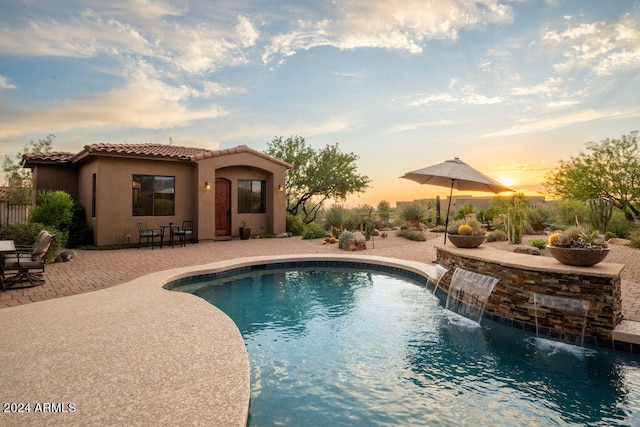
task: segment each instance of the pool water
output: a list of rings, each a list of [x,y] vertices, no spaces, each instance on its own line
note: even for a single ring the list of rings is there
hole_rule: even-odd
[[[553,344],[519,330],[483,320],[481,328],[444,310],[440,301],[426,288],[408,279],[377,272],[343,270],[321,271],[273,271],[183,286],[175,289],[198,295],[221,309],[235,321],[245,340],[251,364],[251,386],[250,425],[322,426],[349,425],[507,426],[554,425],[640,425],[640,364],[636,356],[626,353]]]

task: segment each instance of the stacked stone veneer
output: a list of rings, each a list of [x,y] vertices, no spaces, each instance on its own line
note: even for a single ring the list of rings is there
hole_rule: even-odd
[[[548,257],[512,253],[489,248],[463,249],[442,246],[437,248],[437,262],[449,270],[440,283],[441,288],[447,293],[454,270],[460,268],[500,278],[490,297],[485,310],[485,317],[535,332],[536,318],[534,302],[534,293],[588,300],[590,304],[588,312],[585,333],[585,343],[600,345],[608,347],[613,347],[612,334],[613,330],[622,320],[621,287],[621,273],[623,265],[602,263],[592,267],[577,267],[565,266]],[[538,326],[546,331],[545,335],[557,335],[564,331],[573,331],[581,329],[576,318],[568,315],[559,317],[547,310],[538,313]]]

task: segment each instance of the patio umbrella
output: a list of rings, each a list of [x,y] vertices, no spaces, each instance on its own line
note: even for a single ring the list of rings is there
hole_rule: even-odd
[[[473,168],[456,157],[452,160],[448,160],[444,162],[407,173],[400,178],[410,179],[421,184],[428,184],[450,188],[450,192],[445,225],[444,243],[446,244],[447,233],[446,228],[448,226],[452,192],[454,188],[460,191],[469,191],[492,192],[496,194],[507,191],[514,191]]]

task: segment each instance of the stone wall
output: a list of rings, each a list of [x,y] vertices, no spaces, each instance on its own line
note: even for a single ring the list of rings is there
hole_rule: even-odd
[[[450,270],[439,283],[443,290],[448,293],[450,281],[454,271],[458,267],[475,272],[500,278],[490,297],[485,310],[485,317],[520,328],[532,331],[536,331],[536,316],[534,302],[534,293],[572,298],[590,301],[585,331],[585,343],[613,347],[612,334],[613,330],[622,320],[621,287],[621,272],[624,266],[619,264],[601,263],[591,267],[573,267],[560,264],[553,258],[508,252],[486,247],[474,249],[462,249],[440,245],[437,249],[437,262]],[[555,310],[538,310],[539,332],[544,335],[559,336],[581,330],[580,320],[568,313],[559,313]]]

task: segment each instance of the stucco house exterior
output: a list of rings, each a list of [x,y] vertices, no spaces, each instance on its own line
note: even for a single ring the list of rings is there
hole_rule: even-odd
[[[194,220],[194,234],[197,240],[227,239],[237,236],[239,227],[244,224],[252,229],[252,234],[278,234],[286,231],[286,202],[284,189],[286,173],[291,165],[245,146],[219,150],[213,150],[158,144],[91,144],[78,153],[57,152],[25,154],[22,165],[33,172],[34,197],[43,190],[64,190],[85,207],[87,220],[93,231],[94,243],[98,246],[126,243],[138,243],[138,223],[145,222],[149,228],[159,228],[170,223],[179,225],[185,220]]]

